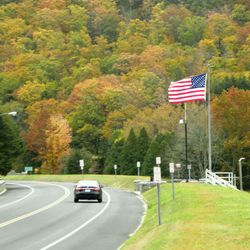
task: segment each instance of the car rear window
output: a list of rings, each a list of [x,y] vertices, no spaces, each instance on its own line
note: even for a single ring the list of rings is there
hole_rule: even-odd
[[[80,181],[79,183],[78,181],[77,187],[99,187],[99,185],[97,181]]]

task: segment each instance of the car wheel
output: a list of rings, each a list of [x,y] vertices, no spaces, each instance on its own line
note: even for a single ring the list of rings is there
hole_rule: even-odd
[[[102,198],[100,198],[99,200],[98,198],[98,203],[101,203],[102,202]]]
[[[78,201],[78,199],[76,198],[74,198],[74,202],[77,203]]]

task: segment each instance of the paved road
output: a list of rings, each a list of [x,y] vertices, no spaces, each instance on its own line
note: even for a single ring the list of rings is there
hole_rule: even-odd
[[[69,183],[52,183],[30,182],[7,182],[7,192],[0,196],[0,250],[39,250],[53,249],[68,250],[73,249],[96,250],[107,250],[118,249],[119,247],[139,225],[144,212],[143,203],[135,194],[119,190],[108,188],[104,188],[103,202],[89,201],[73,203],[73,193],[74,185]]]

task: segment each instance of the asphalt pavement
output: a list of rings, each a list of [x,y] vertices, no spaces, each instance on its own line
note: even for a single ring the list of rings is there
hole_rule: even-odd
[[[0,250],[40,250],[52,249],[69,250],[73,249],[100,250],[112,250],[118,249],[129,236],[130,234],[134,232],[141,222],[142,217],[145,211],[143,203],[136,194],[130,192],[109,188],[103,188],[103,202],[99,203],[96,201],[81,201],[78,203],[73,203],[73,197],[74,183],[54,183],[32,182],[7,182],[7,191],[0,196]]]

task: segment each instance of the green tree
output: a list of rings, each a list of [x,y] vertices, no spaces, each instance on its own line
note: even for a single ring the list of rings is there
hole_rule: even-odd
[[[24,146],[22,139],[20,138],[17,126],[11,119],[10,117],[2,117],[4,116],[0,117],[0,175],[4,175],[4,176],[12,169],[12,165],[13,161],[16,158],[23,152]]]
[[[87,149],[81,148],[83,149],[72,149],[69,155],[70,156],[68,156],[64,158],[62,163],[63,165],[63,173],[68,174],[78,174],[82,173],[79,163],[79,160],[82,159],[84,160],[84,173],[88,173],[88,171],[91,166],[92,160],[91,161],[92,156],[91,153],[86,150]]]
[[[138,154],[137,149],[138,151],[137,144],[137,139],[135,134],[133,128],[132,128],[124,145],[122,152],[121,170],[121,174],[132,175],[136,174],[137,170],[136,169],[136,163],[138,160]]]
[[[234,20],[240,24],[242,25],[243,24],[249,21],[250,21],[250,11],[248,10],[247,9],[245,5],[241,4],[235,4],[233,9],[232,12],[231,16],[233,20]]]
[[[171,156],[172,152],[171,151],[171,146],[173,143],[173,137],[170,133],[165,135],[159,133],[152,141],[145,156],[144,161],[142,165],[142,171],[143,175],[148,175],[152,177],[153,175],[153,168],[156,164],[156,157],[161,157],[161,171],[163,176],[167,176],[167,167],[169,162],[172,161]]]
[[[122,138],[121,140],[115,141],[112,145],[110,149],[107,154],[107,157],[105,161],[104,173],[107,174],[113,174],[114,172],[114,165],[117,165],[118,167],[118,169],[116,170],[120,171],[121,162],[121,158],[122,152],[124,145],[124,141]]]
[[[104,121],[104,117],[100,103],[97,101],[95,96],[89,96],[84,99],[84,101],[81,105],[77,107],[76,111],[71,113],[70,122],[71,126],[73,130],[73,136],[74,134],[73,143],[74,147],[80,148],[84,147],[88,150],[94,154],[98,154],[100,146],[101,140],[101,133],[100,128]]]
[[[192,17],[188,17],[184,19],[184,20],[180,25],[177,30],[178,36],[178,42],[179,40],[182,44],[192,46],[198,43],[203,37],[204,32],[206,28],[206,23],[204,18],[203,17],[193,16]]]
[[[142,166],[144,159],[144,158],[146,154],[149,147],[150,141],[149,137],[145,128],[142,128],[140,131],[140,133],[137,139],[137,147],[138,157],[138,161],[140,161]]]

